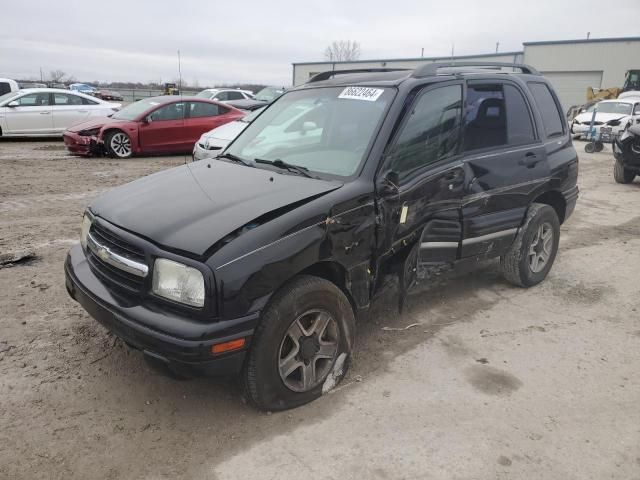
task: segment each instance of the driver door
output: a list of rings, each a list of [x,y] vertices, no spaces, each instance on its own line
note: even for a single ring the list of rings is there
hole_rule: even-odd
[[[139,134],[140,144],[143,151],[159,153],[164,152],[176,152],[188,150],[189,140],[188,129],[186,125],[186,118],[188,114],[186,111],[187,102],[176,102],[160,107],[147,116],[147,121],[141,121],[139,127]]]
[[[377,182],[380,195],[378,206],[380,220],[379,245],[386,256],[401,252],[411,245],[417,245],[407,254],[403,274],[426,276],[430,268],[451,262],[459,258],[462,235],[461,212],[461,201],[464,193],[465,171],[460,155],[463,86],[461,82],[453,82],[432,87],[427,87],[416,95],[387,151],[385,163]],[[401,283],[408,287],[413,282],[413,278],[401,278]]]

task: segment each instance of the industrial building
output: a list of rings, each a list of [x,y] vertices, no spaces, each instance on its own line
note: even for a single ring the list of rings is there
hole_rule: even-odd
[[[479,61],[524,63],[532,65],[548,78],[554,85],[565,110],[571,106],[585,103],[587,87],[599,88],[622,87],[628,69],[640,69],[640,37],[626,37],[624,38],[607,38],[530,42],[525,42],[521,51],[447,57],[430,57],[364,60],[344,62],[309,62],[293,63],[293,84],[298,85],[304,83],[315,74],[323,71],[362,68],[413,68],[426,62],[459,61]]]

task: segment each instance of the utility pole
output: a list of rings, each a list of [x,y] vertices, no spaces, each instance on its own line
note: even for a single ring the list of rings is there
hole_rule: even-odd
[[[499,46],[499,42],[496,42],[496,46],[495,53],[498,53]]]
[[[456,44],[452,43],[451,52],[451,56],[452,60],[454,57],[455,45]]]
[[[421,52],[421,58],[425,57],[424,56],[424,47],[422,47]]]
[[[590,37],[590,32],[587,32],[587,41]]]
[[[42,67],[40,67],[40,74],[41,84],[43,81],[43,74]]]

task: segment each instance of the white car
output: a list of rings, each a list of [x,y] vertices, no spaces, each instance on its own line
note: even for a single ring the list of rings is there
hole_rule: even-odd
[[[238,100],[249,100],[254,98],[253,93],[247,90],[233,89],[223,89],[216,88],[212,89],[206,89],[200,92],[195,96],[208,99],[224,102]]]
[[[19,84],[14,80],[6,78],[0,78],[0,95],[3,95],[7,93],[18,91],[20,88]]]
[[[0,96],[0,136],[7,137],[32,136],[61,136],[66,129],[74,125],[85,121],[92,117],[102,117],[110,115],[119,110],[122,104],[107,102],[81,93],[58,89],[46,88],[34,88],[21,90]]]
[[[232,122],[227,123],[203,134],[197,142],[195,143],[192,156],[194,161],[208,158],[212,158],[218,155],[231,141],[235,139],[264,108],[260,108],[240,119]]]
[[[632,125],[640,124],[640,97],[627,96],[613,100],[604,100],[597,103],[587,111],[576,116],[571,123],[571,133],[575,135],[585,135],[589,130],[593,115],[593,109],[596,108],[596,112],[594,122],[594,126],[598,129],[611,129],[610,134],[616,136],[623,132],[626,128]]]

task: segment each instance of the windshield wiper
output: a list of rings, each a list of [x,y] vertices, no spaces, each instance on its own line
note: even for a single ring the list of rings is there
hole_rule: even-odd
[[[253,167],[253,165],[249,161],[239,157],[231,153],[224,153],[215,157],[216,158],[222,158],[227,159],[244,164],[244,165]]]
[[[288,163],[280,159],[270,160],[255,158],[254,162],[262,164],[266,164],[274,166],[281,169],[285,169],[289,171],[295,172],[308,178],[314,178],[314,179],[318,178],[310,174],[308,168]]]

